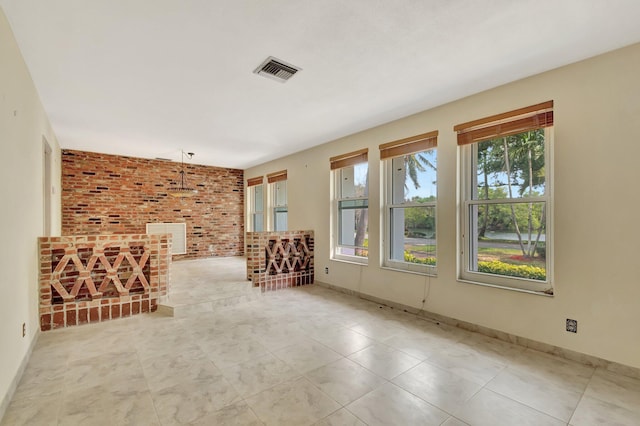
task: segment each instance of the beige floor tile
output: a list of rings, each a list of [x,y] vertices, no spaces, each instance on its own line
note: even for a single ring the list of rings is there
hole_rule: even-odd
[[[244,401],[240,401],[205,416],[189,424],[195,426],[261,426],[263,424],[251,409]]]
[[[582,391],[575,391],[576,384],[569,382],[560,383],[546,379],[544,376],[513,368],[507,368],[498,374],[492,381],[487,384],[486,388],[514,400],[529,406],[537,410],[550,415],[566,422],[570,419],[582,395]]]
[[[149,391],[129,395],[125,394],[121,394],[117,397],[112,396],[112,403],[110,403],[108,408],[110,416],[111,425],[134,426],[160,426],[161,424],[157,416],[151,394]]]
[[[357,399],[386,382],[384,379],[372,373],[368,370],[356,363],[343,357],[342,359],[309,372],[305,375],[310,381],[340,404],[345,405]]]
[[[387,383],[350,404],[346,408],[369,426],[380,425],[440,425],[450,416],[445,412],[391,383]]]
[[[481,385],[470,381],[456,375],[448,371],[427,362],[423,362],[417,366],[398,376],[392,380],[393,383],[410,392],[437,407],[451,414],[458,409],[475,394],[481,389]]]
[[[278,426],[283,425],[310,425],[339,409],[340,405],[319,390],[304,378],[295,380],[278,385],[254,396],[246,399],[247,404],[251,407],[261,421],[268,425]]]
[[[376,342],[374,340],[361,334],[347,328],[340,327],[328,330],[323,333],[313,335],[312,338],[316,340],[344,356],[348,356],[369,346],[370,346]]]
[[[225,377],[244,398],[261,392],[276,385],[293,379],[298,377],[299,373],[282,360],[269,353],[250,361],[223,369],[222,373]]]
[[[13,396],[13,400],[39,398],[58,395],[64,387],[64,378],[67,370],[67,366],[54,373],[52,370],[58,370],[53,364],[51,370],[47,369],[46,364],[41,366],[35,367],[30,362]]]
[[[134,349],[127,352],[104,354],[89,358],[85,358],[74,361],[70,361],[68,367],[64,382],[66,387],[74,390],[96,386],[101,384],[115,376],[128,375],[132,376],[142,371],[142,366]]]
[[[475,351],[466,349],[460,346],[451,346],[437,351],[435,354],[428,358],[429,362],[438,366],[468,380],[484,385],[494,378],[501,371],[507,366],[505,364],[492,358],[487,357]]]
[[[198,352],[189,352],[180,355],[164,356],[149,359],[144,364],[143,370],[148,387],[151,391],[157,391],[180,383],[199,382],[205,382],[217,378],[220,374],[220,370],[200,351]]]
[[[470,426],[469,424],[462,421],[454,417],[451,417],[445,421],[441,426]]]
[[[571,389],[577,392],[583,392],[594,373],[595,368],[582,364],[530,349],[528,349],[523,352],[517,354],[509,359],[507,363],[510,369],[516,369],[531,373],[551,382],[559,384],[567,384],[571,385]]]
[[[466,349],[471,349],[486,357],[493,358],[501,362],[506,363],[512,358],[517,355],[524,352],[526,348],[518,345],[475,333],[468,337],[456,343]]]
[[[636,413],[640,416],[640,380],[624,376],[604,370],[598,369],[594,374],[585,391],[585,396],[589,396],[614,405],[619,406]]]
[[[269,352],[264,346],[257,341],[251,339],[247,339],[235,342],[233,341],[226,342],[222,341],[217,344],[213,343],[203,344],[202,349],[206,355],[217,367],[221,369],[255,359],[260,357]]]
[[[101,384],[96,386],[79,390],[75,389],[64,393],[59,413],[59,425],[105,425],[111,422],[111,412],[108,403],[111,399],[109,397],[109,390],[105,385]]]
[[[277,324],[274,326],[266,326],[263,324],[255,328],[254,334],[254,338],[270,351],[274,352],[292,345],[303,344],[307,341],[307,334],[299,327],[294,324],[281,325]]]
[[[374,320],[365,320],[349,328],[350,329],[380,342],[397,335],[400,335],[404,333],[404,329],[388,323],[383,320],[376,319]]]
[[[361,421],[355,416],[347,410],[343,408],[331,414],[314,425],[317,426],[368,426],[363,422]]]
[[[214,380],[199,383],[195,382],[183,383],[159,390],[151,393],[158,417],[163,426],[168,425],[184,424],[196,421],[207,415],[239,401],[240,397],[231,385],[220,375]]]
[[[473,397],[455,413],[455,417],[474,426],[511,426],[515,425],[522,426],[564,426],[566,423],[508,398],[488,390],[483,389]]]
[[[570,426],[599,426],[603,425],[612,426],[631,426],[640,425],[640,414],[635,411],[631,411],[625,408],[588,396],[584,396],[580,402],[569,422]]]
[[[455,344],[455,342],[443,337],[434,335],[430,336],[413,331],[411,334],[394,336],[383,341],[384,344],[399,350],[421,361],[424,361],[439,351]]]
[[[42,397],[27,398],[18,400],[14,400],[10,403],[0,424],[2,426],[30,425],[37,426],[53,426],[57,425],[58,417],[58,408],[61,403],[61,393],[57,395]]]
[[[274,352],[274,355],[283,360],[293,368],[302,374],[340,359],[343,356],[330,349],[322,344],[309,339],[303,340]]]
[[[380,376],[388,380],[406,371],[420,363],[420,360],[412,357],[402,352],[382,344],[375,344],[349,356],[348,358]]]

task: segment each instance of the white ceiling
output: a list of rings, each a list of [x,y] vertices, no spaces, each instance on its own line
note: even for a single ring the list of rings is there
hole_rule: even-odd
[[[194,163],[228,167],[245,168],[515,80],[640,41],[640,0],[161,0],[0,0],[60,143],[65,148],[150,158],[162,157],[180,160],[180,149],[195,152]],[[304,69],[284,84],[251,73],[270,54]]]

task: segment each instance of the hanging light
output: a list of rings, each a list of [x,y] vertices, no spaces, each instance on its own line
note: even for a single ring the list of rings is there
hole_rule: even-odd
[[[186,180],[184,168],[184,159],[185,155],[190,159],[195,155],[192,151],[187,153],[181,150],[182,159],[181,164],[181,168],[179,172],[179,176],[175,186],[168,189],[168,194],[178,198],[182,198],[194,196],[197,192],[197,190],[188,186]]]

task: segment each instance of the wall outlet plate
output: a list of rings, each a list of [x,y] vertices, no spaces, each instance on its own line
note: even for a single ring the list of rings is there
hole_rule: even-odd
[[[568,332],[577,333],[577,320],[571,319],[566,319],[566,331]]]
[[[325,267],[325,274],[328,274],[329,272],[329,268],[327,267]]]

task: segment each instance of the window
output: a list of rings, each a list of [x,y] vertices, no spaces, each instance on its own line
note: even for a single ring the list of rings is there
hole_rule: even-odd
[[[287,229],[288,210],[287,203],[287,171],[285,170],[266,175],[271,188],[271,223],[272,221],[274,231],[286,231]]]
[[[384,161],[385,181],[385,220],[384,265],[388,267],[433,274],[436,272],[436,210],[437,184],[437,131],[428,133],[380,145],[380,158]]]
[[[333,235],[333,258],[363,263],[367,262],[368,250],[368,150],[365,149],[335,157],[330,159],[334,182]]]
[[[249,217],[250,221],[249,226],[249,230],[256,232],[264,231],[264,193],[263,176],[255,178],[249,179],[247,185],[249,189]]]
[[[462,261],[461,278],[476,282],[552,294],[550,273],[551,225],[550,165],[551,140],[553,121],[553,101],[455,126],[462,151],[462,220],[461,233]]]

